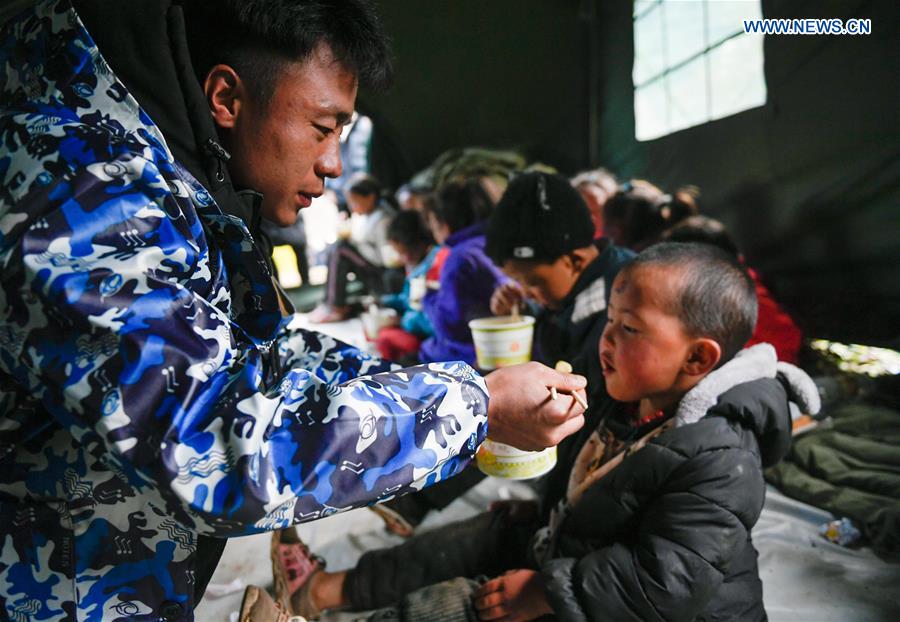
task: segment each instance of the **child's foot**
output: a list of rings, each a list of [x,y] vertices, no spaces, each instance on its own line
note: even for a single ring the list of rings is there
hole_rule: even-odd
[[[240,609],[239,622],[306,622],[305,618],[299,615],[293,616],[288,613],[277,603],[272,599],[266,591],[256,586],[251,585],[246,588]]]
[[[317,619],[322,612],[312,603],[311,588],[314,576],[325,568],[325,561],[320,557],[312,554],[296,533],[294,527],[285,530],[273,532],[270,554],[274,581],[276,598],[280,604],[288,613],[310,619]]]

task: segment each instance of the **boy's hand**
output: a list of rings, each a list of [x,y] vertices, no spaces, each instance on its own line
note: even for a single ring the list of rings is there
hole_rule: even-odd
[[[570,394],[576,392],[584,399],[587,381],[583,376],[561,373],[535,361],[496,370],[484,377],[489,393],[488,416],[488,435],[491,440],[507,444],[525,451],[536,451],[555,445],[582,427],[584,410]],[[559,394],[558,400],[551,400],[550,387],[555,387]]]
[[[521,569],[510,571],[500,577],[490,580],[477,590],[473,597],[473,603],[480,621],[522,622],[554,613],[546,598],[544,585],[541,576],[533,570]]]
[[[494,290],[490,302],[490,308],[492,313],[497,316],[510,315],[514,305],[518,305],[519,309],[522,309],[525,296],[521,288],[514,282],[510,281],[502,284]]]

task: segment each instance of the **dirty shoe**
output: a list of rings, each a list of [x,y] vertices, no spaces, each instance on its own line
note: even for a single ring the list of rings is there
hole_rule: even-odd
[[[251,585],[246,588],[240,609],[239,622],[307,622],[304,617],[297,615],[291,615],[273,600],[264,589]]]

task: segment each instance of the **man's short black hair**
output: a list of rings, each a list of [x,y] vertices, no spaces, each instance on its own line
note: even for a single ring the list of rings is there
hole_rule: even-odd
[[[722,349],[720,365],[729,360],[743,348],[752,335],[756,323],[758,307],[754,283],[735,257],[720,248],[708,244],[667,242],[652,246],[641,253],[621,271],[626,274],[639,267],[661,266],[677,268],[681,277],[675,284],[676,294],[667,311],[680,319],[688,333],[695,337],[704,337],[714,339]]]
[[[387,230],[387,239],[409,249],[418,249],[427,247],[435,242],[421,214],[416,211],[400,211],[391,221]]]
[[[284,63],[302,61],[308,58],[321,42],[327,44],[336,59],[357,76],[360,85],[376,89],[385,88],[390,84],[393,74],[389,40],[373,7],[367,0],[183,0],[194,69],[201,81],[213,66],[220,63],[233,67],[263,103],[267,103],[273,94],[277,77]]]

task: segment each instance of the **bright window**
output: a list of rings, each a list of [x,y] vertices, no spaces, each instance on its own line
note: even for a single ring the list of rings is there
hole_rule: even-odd
[[[634,0],[634,54],[633,77],[636,138],[642,141],[654,139],[673,132],[763,105],[767,99],[763,67],[763,36],[743,33],[742,20],[762,18],[760,0]]]

